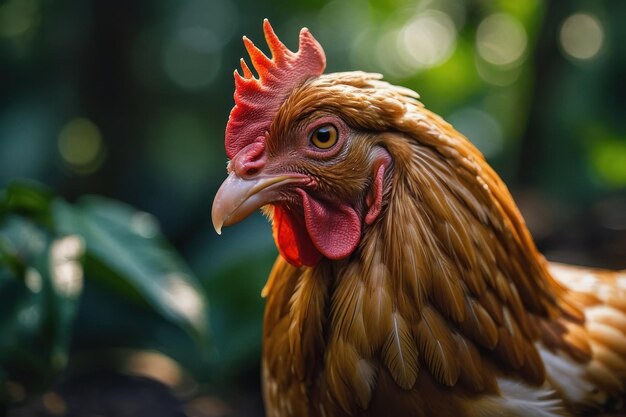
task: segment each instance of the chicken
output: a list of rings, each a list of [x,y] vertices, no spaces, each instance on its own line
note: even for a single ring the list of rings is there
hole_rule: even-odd
[[[271,220],[279,254],[262,295],[268,299],[264,317],[262,370],[265,406],[269,417],[303,416],[573,416],[623,412],[626,395],[626,273],[595,270],[548,263],[539,252],[507,188],[478,151],[461,133],[422,105],[413,91],[385,83],[379,74],[356,72],[324,74],[325,54],[308,29],[301,30],[297,53],[285,48],[266,19],[263,30],[273,58],[268,58],[244,36],[244,43],[258,76],[241,60],[243,75],[235,71],[235,104],[226,127],[225,142],[229,174],[215,197],[211,216],[218,233],[261,207]]]

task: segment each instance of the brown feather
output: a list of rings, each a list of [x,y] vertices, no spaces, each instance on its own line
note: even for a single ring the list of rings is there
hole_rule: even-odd
[[[483,368],[482,360],[479,352],[474,345],[459,334],[454,334],[453,336],[457,349],[459,363],[461,364],[460,369],[459,380],[465,385],[470,387],[477,392],[485,390],[486,384],[484,379],[489,378],[490,374],[486,372]]]
[[[421,357],[426,366],[431,372],[436,380],[448,386],[453,386],[458,380],[460,373],[460,365],[457,350],[453,336],[447,324],[435,310],[428,306],[422,309],[422,319],[418,325],[416,331],[416,336]]]
[[[498,333],[498,343],[495,349],[495,351],[499,359],[514,369],[520,369],[524,362],[524,354],[523,345],[521,345],[521,341],[511,334],[509,330],[504,327],[500,327]]]
[[[462,287],[462,282],[459,277],[453,275],[454,269],[443,259],[439,258],[440,262],[435,266],[436,271],[436,275],[432,281],[432,301],[439,311],[454,322],[458,323],[464,320],[465,307],[464,302],[465,298],[464,291]]]
[[[579,324],[572,322],[565,322],[565,327],[566,331],[562,338],[565,348],[572,357],[581,361],[587,361],[591,359],[592,355],[591,347],[589,343],[587,330]]]
[[[484,308],[475,299],[471,299],[465,303],[465,305],[467,310],[465,315],[466,319],[459,325],[465,335],[482,346],[488,349],[492,349],[496,346],[498,339],[498,329],[494,321]]]
[[[306,269],[300,277],[294,291],[290,301],[288,338],[291,356],[293,360],[293,365],[300,379],[311,378],[322,358],[320,348],[323,343],[323,329],[325,322],[325,305],[328,297],[325,278],[319,274],[317,270]]]
[[[408,326],[402,317],[398,312],[394,312],[391,316],[391,327],[381,353],[382,359],[387,368],[391,374],[395,382],[403,389],[410,390],[415,383],[419,369],[418,362],[418,351]]]
[[[626,335],[626,313],[609,306],[598,306],[586,310],[586,319],[609,326],[620,331]]]
[[[370,275],[367,285],[362,306],[362,313],[368,341],[370,343],[373,350],[379,349],[385,341],[389,324],[392,320],[391,316],[393,304],[390,291],[388,287],[390,278],[387,268],[384,264],[378,263],[371,268]]]
[[[624,391],[624,382],[619,379],[606,365],[599,361],[593,360],[586,368],[589,378],[601,387],[605,391],[613,395],[618,395]]]
[[[376,371],[373,365],[359,354],[352,344],[338,336],[330,341],[327,349],[323,387],[329,392],[332,399],[348,414],[353,414],[357,406],[364,409],[368,406],[375,383]]]
[[[483,295],[479,300],[480,305],[484,308],[495,323],[499,325],[502,325],[504,321],[504,317],[502,309],[503,307],[501,302],[497,298],[492,291],[486,291]]]
[[[590,337],[591,337],[596,341],[610,348],[622,356],[626,356],[626,339],[623,333],[611,326],[596,322],[591,322],[587,324],[586,328]]]
[[[533,345],[527,342],[523,345],[524,357],[523,364],[520,370],[520,372],[524,379],[533,384],[539,386],[545,382],[546,374],[544,363],[538,352],[537,348]]]
[[[621,356],[616,352],[612,350],[608,347],[598,343],[592,342],[593,355],[594,359],[608,366],[618,377],[621,381],[626,381],[626,357]]]

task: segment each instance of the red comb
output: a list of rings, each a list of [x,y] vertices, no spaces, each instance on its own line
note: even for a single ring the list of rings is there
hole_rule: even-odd
[[[231,111],[226,129],[225,144],[227,156],[232,159],[242,148],[258,140],[263,140],[272,120],[281,104],[291,91],[309,78],[321,75],[325,69],[326,61],[324,51],[320,45],[306,28],[301,30],[299,38],[299,48],[297,52],[292,52],[279,40],[266,18],[263,23],[264,35],[272,55],[271,60],[247,38],[242,39],[259,78],[255,78],[243,58],[241,62],[243,77],[236,69],[234,73],[236,87],[234,95],[235,105]]]

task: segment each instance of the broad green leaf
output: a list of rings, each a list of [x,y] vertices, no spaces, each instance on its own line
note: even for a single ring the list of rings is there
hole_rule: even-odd
[[[118,291],[120,295],[146,303],[166,318],[187,330],[194,337],[203,342],[207,342],[207,300],[193,275],[189,269],[162,237],[156,220],[149,214],[137,211],[126,205],[103,198],[88,197],[73,206],[61,201],[55,201],[52,208],[54,221],[58,231],[64,234],[75,234],[83,237],[86,245],[86,275],[90,278],[99,279]]]
[[[4,261],[11,260],[0,266],[0,361],[6,379],[29,382],[28,391],[44,389],[53,379],[57,372],[63,369],[67,362],[73,320],[82,287],[83,271],[81,263],[82,244],[80,238],[72,236],[57,239],[46,229],[19,215],[12,214],[4,217],[0,224],[0,240]],[[6,393],[1,393],[4,399]]]
[[[51,190],[41,184],[31,181],[21,180],[11,183],[0,195],[0,217],[9,213],[20,213],[26,215],[38,221],[42,224],[50,226],[49,210],[50,204],[54,196]]]

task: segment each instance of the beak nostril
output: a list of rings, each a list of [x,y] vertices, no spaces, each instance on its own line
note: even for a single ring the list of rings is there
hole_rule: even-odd
[[[267,155],[265,152],[265,145],[261,142],[255,142],[240,151],[232,160],[233,170],[238,175],[242,177],[251,177],[257,175],[262,170],[266,163],[267,159]]]

